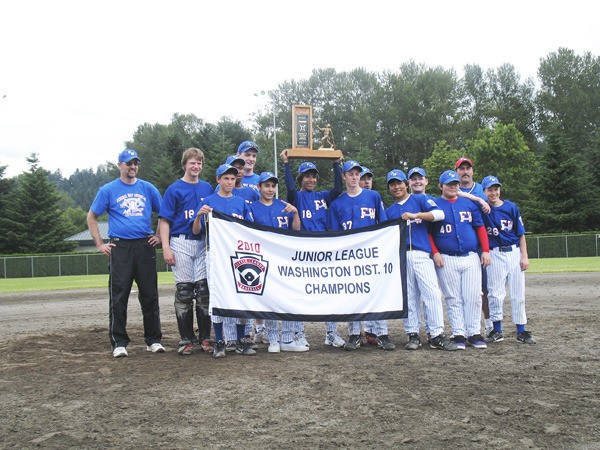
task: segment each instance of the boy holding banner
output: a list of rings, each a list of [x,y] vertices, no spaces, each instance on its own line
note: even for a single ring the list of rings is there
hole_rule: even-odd
[[[342,176],[346,184],[346,191],[331,203],[327,216],[327,227],[331,230],[347,230],[365,227],[379,223],[388,219],[387,218],[381,196],[375,191],[361,188],[359,184],[362,172],[362,166],[355,161],[347,161],[342,167]],[[366,328],[371,330],[377,337],[378,346],[386,350],[394,350],[395,346],[388,336],[387,320],[367,321]],[[349,337],[345,347],[348,350],[355,350],[360,347],[360,321],[348,322],[348,333]]]
[[[235,186],[238,170],[234,167],[228,164],[223,164],[216,170],[216,180],[219,185],[220,189],[216,192],[208,196],[202,201],[198,210],[192,223],[192,230],[194,234],[199,234],[203,231],[206,232],[206,224],[204,216],[214,209],[215,210],[228,215],[253,222],[253,217],[249,207],[245,200],[241,197],[233,195],[232,191]],[[253,343],[251,339],[245,338],[245,319],[236,319],[237,342],[236,353],[249,356],[256,353],[252,346]],[[216,358],[226,357],[226,346],[223,336],[223,317],[212,315],[211,317],[216,340],[213,355]],[[207,264],[209,260],[207,253]]]

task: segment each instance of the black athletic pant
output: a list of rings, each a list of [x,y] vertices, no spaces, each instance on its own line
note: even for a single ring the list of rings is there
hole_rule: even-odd
[[[117,246],[112,248],[109,263],[109,335],[111,343],[113,349],[120,346],[126,347],[130,340],[126,331],[128,299],[134,279],[138,287],[138,297],[143,315],[144,333],[144,339],[147,345],[161,341],[162,335],[160,321],[157,281],[156,256],[156,249],[148,243],[148,238],[131,240],[119,239],[110,240]]]

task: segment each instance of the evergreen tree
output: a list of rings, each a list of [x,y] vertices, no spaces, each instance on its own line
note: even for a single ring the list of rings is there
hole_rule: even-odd
[[[49,172],[39,167],[37,154],[33,153],[26,159],[31,169],[19,178],[18,186],[14,191],[11,202],[6,205],[4,216],[0,218],[0,227],[3,231],[0,251],[4,253],[51,253],[71,250],[74,244],[65,242],[64,238],[68,237],[72,230],[69,225],[70,221],[65,220],[59,208],[61,197],[55,185],[49,181]]]

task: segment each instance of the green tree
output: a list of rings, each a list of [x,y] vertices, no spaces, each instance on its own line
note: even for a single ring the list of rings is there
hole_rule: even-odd
[[[49,172],[39,167],[37,154],[33,153],[27,158],[30,169],[20,177],[11,202],[7,205],[4,216],[0,218],[0,227],[3,231],[0,243],[0,252],[5,253],[46,253],[67,251],[73,248],[73,244],[65,242],[64,238],[68,237],[71,230],[58,206],[61,199],[59,192],[55,185],[48,180]]]

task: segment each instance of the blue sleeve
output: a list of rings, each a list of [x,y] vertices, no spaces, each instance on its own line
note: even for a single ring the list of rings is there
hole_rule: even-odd
[[[254,217],[250,207],[245,201],[244,204],[244,220],[252,222],[254,222]]]
[[[334,208],[330,207],[327,211],[326,221],[326,225],[328,230],[339,230],[340,228],[339,220],[337,220],[337,215]]]
[[[91,206],[90,205],[90,210],[94,213],[99,216],[103,214],[107,209],[109,204],[108,199],[108,190],[106,187],[102,187],[98,192]]]
[[[287,199],[288,203],[294,204],[296,197],[295,181],[290,167],[289,163],[284,163],[284,172],[285,176],[284,177],[286,186],[287,194]]]
[[[342,191],[342,185],[341,168],[339,162],[333,162],[334,178],[334,184],[333,188],[329,193],[332,201],[341,195]]]

